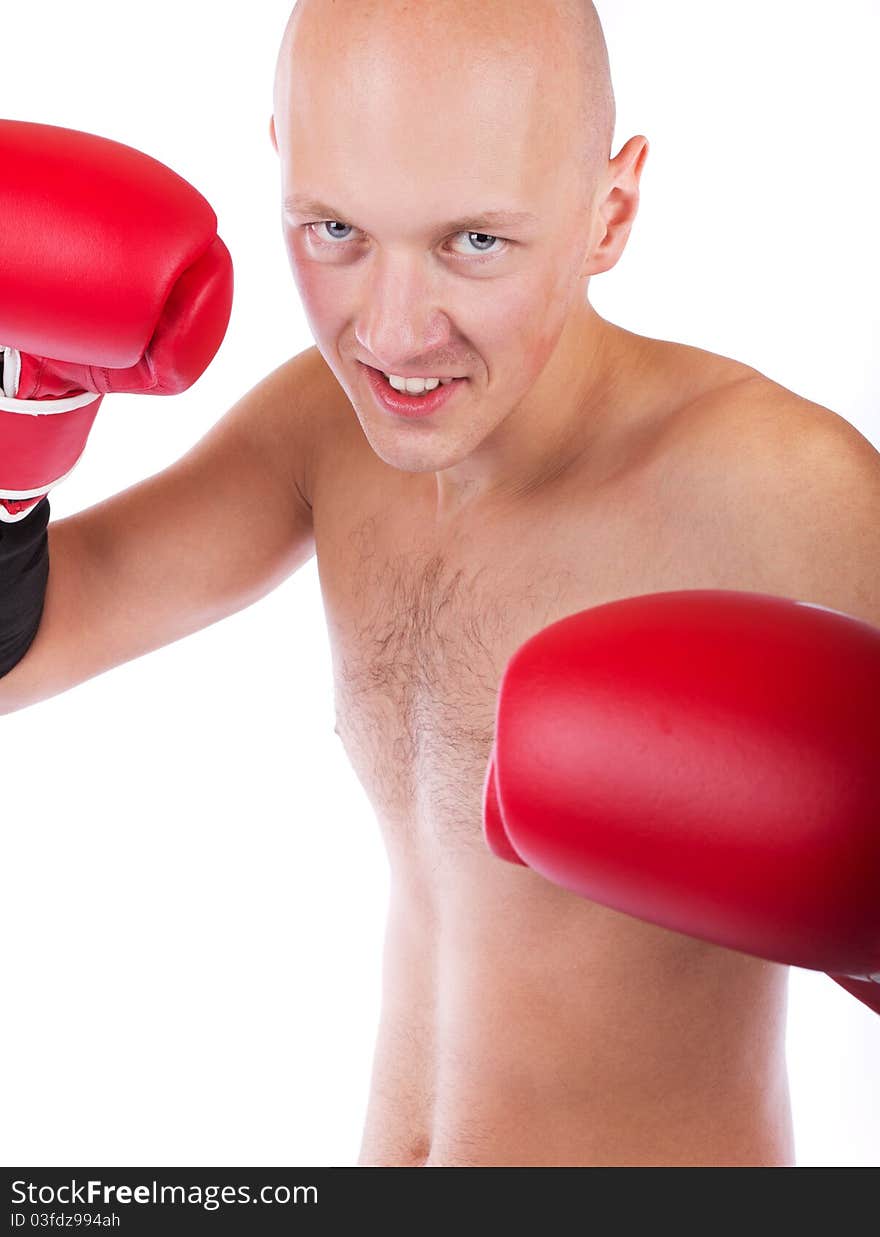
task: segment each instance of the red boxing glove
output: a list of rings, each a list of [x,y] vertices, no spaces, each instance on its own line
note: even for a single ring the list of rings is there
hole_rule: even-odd
[[[484,787],[484,831],[490,849],[499,857],[526,864],[550,880],[599,903],[685,934],[784,964],[821,970],[880,1013],[880,629],[841,612],[779,597],[734,591],[693,590],[646,595],[607,603],[551,624],[520,647],[505,667],[499,691],[495,740]]]
[[[3,218],[0,263],[0,522],[24,519],[46,492],[72,470],[83,450],[103,395],[110,392],[178,393],[195,383],[222,343],[231,312],[233,279],[230,255],[217,234],[217,218],[205,198],[167,166],[127,145],[78,131],[27,122],[0,120],[0,214]]]

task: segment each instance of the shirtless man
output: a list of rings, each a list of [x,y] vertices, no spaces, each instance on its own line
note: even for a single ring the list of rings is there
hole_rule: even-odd
[[[561,617],[616,598],[679,588],[740,589],[806,599],[880,624],[880,456],[849,423],[732,359],[631,333],[600,318],[586,298],[590,279],[618,262],[635,218],[648,142],[634,136],[610,159],[615,113],[604,42],[593,6],[580,0],[430,0],[299,0],[279,51],[272,136],[280,157],[288,255],[317,346],[289,360],[237,404],[186,457],[160,474],[49,528],[52,572],[40,629],[26,656],[0,683],[0,709],[18,709],[241,610],[316,554],[336,676],[336,731],[374,806],[391,865],[381,1016],[360,1165],[791,1165],[795,1159],[784,1049],[787,969],[612,912],[490,854],[481,831],[481,799],[499,679],[508,658],[527,637]],[[446,406],[420,419],[387,410],[374,390],[378,375],[459,377]]]

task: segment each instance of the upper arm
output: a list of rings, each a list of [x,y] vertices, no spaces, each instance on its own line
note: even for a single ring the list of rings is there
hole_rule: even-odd
[[[722,506],[722,530],[736,547],[735,559],[742,582],[731,587],[771,593],[840,610],[880,627],[880,452],[845,419],[774,384],[746,385],[736,394],[737,404],[715,423],[718,436],[713,444],[703,443],[706,458],[715,458],[720,466],[711,468],[714,501]]]
[[[54,694],[110,668],[186,636],[258,600],[314,554],[312,515],[308,497],[320,365],[316,349],[309,349],[285,362],[242,397],[186,454],[165,469],[87,509],[49,525],[49,582],[40,630],[24,659],[2,680],[0,707],[16,708]]]

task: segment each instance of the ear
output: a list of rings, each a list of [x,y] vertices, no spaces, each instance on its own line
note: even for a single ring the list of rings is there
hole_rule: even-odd
[[[278,151],[277,140],[274,123],[274,113],[270,118],[270,139],[277,154]]]
[[[588,253],[581,274],[590,276],[608,271],[616,265],[626,245],[638,211],[640,194],[640,181],[650,145],[643,135],[631,137],[609,166],[610,174],[603,186],[597,221],[598,232]]]

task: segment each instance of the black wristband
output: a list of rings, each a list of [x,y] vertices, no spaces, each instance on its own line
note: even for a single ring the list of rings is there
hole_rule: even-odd
[[[11,523],[0,522],[0,677],[4,676],[24,657],[35,637],[41,620],[48,582],[49,556],[47,527],[50,515],[48,497],[41,500],[25,519]]]

